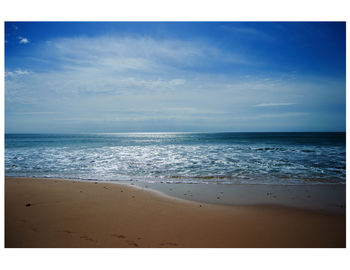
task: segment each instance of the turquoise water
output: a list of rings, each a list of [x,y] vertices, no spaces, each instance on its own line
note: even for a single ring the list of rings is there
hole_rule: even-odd
[[[116,134],[5,134],[5,176],[64,178],[112,181],[136,180],[149,182],[194,183],[232,183],[255,184],[300,184],[345,183],[346,169],[346,162],[345,133],[120,133]]]

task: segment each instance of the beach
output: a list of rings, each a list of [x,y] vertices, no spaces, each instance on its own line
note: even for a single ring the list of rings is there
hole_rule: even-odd
[[[302,248],[306,247],[345,248],[345,211],[331,211],[290,207],[274,204],[231,205],[187,200],[170,196],[147,189],[134,186],[96,181],[81,181],[54,179],[5,177],[5,248],[71,248],[75,247],[86,248],[100,247],[129,248],[254,248],[258,247],[269,248]],[[338,206],[343,209],[346,205]]]

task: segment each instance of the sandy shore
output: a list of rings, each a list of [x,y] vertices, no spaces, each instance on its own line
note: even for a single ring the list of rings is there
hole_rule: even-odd
[[[172,247],[321,247],[345,247],[345,214],[340,214],[296,209],[277,206],[230,206],[186,201],[168,197],[149,191],[117,184],[46,179],[5,178],[5,247]]]

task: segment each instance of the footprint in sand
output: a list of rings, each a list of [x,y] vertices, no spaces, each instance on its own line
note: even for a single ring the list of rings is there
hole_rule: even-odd
[[[26,223],[28,221],[24,219],[18,219],[17,221],[22,223]]]
[[[126,238],[124,235],[112,234],[111,236],[123,239]]]
[[[131,246],[135,247],[139,247],[140,246],[136,243],[132,241],[128,240],[127,243]]]
[[[93,242],[97,242],[97,241],[87,236],[80,236],[80,238],[84,239],[84,240]]]
[[[174,247],[179,245],[176,243],[170,242],[167,242],[159,244],[162,246],[171,246]]]
[[[73,232],[69,230],[58,230],[57,232],[67,233],[68,234],[72,234]]]

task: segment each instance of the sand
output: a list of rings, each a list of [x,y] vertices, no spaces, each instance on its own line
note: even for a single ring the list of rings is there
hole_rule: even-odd
[[[34,247],[81,247],[156,248],[171,248],[188,247],[192,248],[241,247],[299,247],[345,247],[345,214],[324,212],[268,205],[235,206],[219,205],[189,201],[163,196],[161,194],[124,185],[95,182],[29,178],[5,178],[5,248]]]

